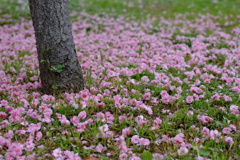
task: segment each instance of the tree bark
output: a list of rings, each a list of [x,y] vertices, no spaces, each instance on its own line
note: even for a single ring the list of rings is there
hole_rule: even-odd
[[[42,83],[42,89],[43,93],[47,94],[51,94],[59,92],[72,92],[70,91],[78,92],[84,88],[84,83],[81,68],[76,55],[75,45],[73,41],[72,30],[72,26],[69,15],[68,6],[68,0],[29,0],[29,3],[31,15],[35,32],[37,50],[39,63],[41,83]]]

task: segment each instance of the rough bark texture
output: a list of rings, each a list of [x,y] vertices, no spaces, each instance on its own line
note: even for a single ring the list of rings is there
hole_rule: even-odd
[[[73,40],[72,31],[72,27],[69,15],[68,6],[68,0],[29,0],[29,4],[35,33],[38,56],[40,71],[40,75],[42,86],[42,91],[47,94],[52,94],[58,92],[78,91],[83,89],[84,85],[82,73],[81,68],[77,59],[75,47]],[[53,70],[57,67],[56,71]]]

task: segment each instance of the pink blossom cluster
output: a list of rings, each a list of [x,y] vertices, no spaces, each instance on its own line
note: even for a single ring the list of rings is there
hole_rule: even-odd
[[[131,137],[131,143],[138,145],[148,146],[150,143],[149,139],[145,138],[141,138],[137,135],[135,135]]]
[[[146,22],[134,23],[127,21],[121,16],[115,19],[106,15],[101,17],[84,13],[76,14],[76,20],[73,24],[73,32],[77,53],[83,72],[86,88],[78,93],[64,93],[62,98],[49,95],[42,95],[39,91],[41,84],[39,77],[34,31],[31,22],[23,21],[14,25],[0,25],[0,151],[0,159],[81,159],[81,155],[71,148],[79,147],[94,156],[109,155],[116,154],[117,158],[135,160],[141,157],[138,149],[150,150],[155,143],[161,151],[153,154],[153,159],[163,159],[170,155],[174,158],[185,155],[196,156],[197,151],[192,149],[197,144],[199,148],[204,147],[210,141],[217,148],[219,143],[225,143],[231,153],[238,146],[237,135],[239,131],[239,104],[240,80],[239,76],[240,62],[239,48],[240,44],[239,37],[239,26],[233,29],[231,33],[227,33],[214,21],[221,16],[213,16],[209,14],[199,16],[192,20],[185,19],[185,15],[176,15],[176,19],[169,20],[164,18],[159,19],[159,25],[152,25],[156,22],[156,18],[148,18]],[[71,146],[65,150],[56,145],[56,140],[60,139]],[[210,108],[223,115],[223,122],[208,111],[206,105]],[[166,145],[167,150],[162,150],[161,145]],[[181,118],[177,117],[180,112],[184,112]],[[39,158],[38,151],[43,150],[42,154]],[[201,159],[208,158],[199,156],[195,159]],[[221,123],[217,128],[214,124]],[[209,35],[205,31],[212,31]],[[87,28],[92,28],[89,32]],[[177,35],[175,31],[180,31]]]
[[[213,121],[213,119],[211,117],[203,115],[201,115],[203,116],[199,115],[198,114],[197,119],[203,123],[201,124],[207,124]]]
[[[235,115],[238,115],[239,114],[239,110],[237,105],[231,105],[230,108],[231,113]]]
[[[78,153],[74,153],[71,151],[65,150],[67,151],[62,151],[61,148],[57,148],[53,150],[52,154],[56,160],[62,160],[66,159],[71,160],[81,160],[81,157],[79,157]]]

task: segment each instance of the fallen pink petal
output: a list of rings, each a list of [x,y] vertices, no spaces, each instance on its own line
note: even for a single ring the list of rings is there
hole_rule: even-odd
[[[228,1],[212,0],[206,1],[198,0],[194,1],[188,0],[184,1],[128,0],[71,0],[69,5],[73,39],[75,45],[76,61],[69,59],[70,63],[75,63],[81,67],[84,83],[82,89],[66,92],[57,84],[50,86],[55,94],[46,94],[44,87],[46,81],[42,79],[41,66],[47,67],[47,72],[51,73],[48,82],[53,77],[61,77],[68,65],[55,64],[47,59],[51,53],[51,49],[39,55],[35,36],[34,23],[31,19],[28,0],[1,0],[0,11],[0,159],[8,160],[17,159],[55,159],[62,160],[101,159],[142,160],[151,159],[155,160],[172,159],[194,159],[198,160],[213,159],[240,159],[239,139],[240,127],[240,38],[239,11],[240,5],[237,0]],[[63,29],[51,39],[65,36],[68,31]],[[63,45],[67,38],[60,41],[54,41],[55,45]],[[50,1],[53,3],[68,3],[67,1]],[[47,12],[41,12],[38,17],[44,17]],[[49,28],[42,28],[42,32],[53,29]],[[50,17],[55,22],[60,17]],[[74,85],[67,81],[69,89]],[[59,59],[70,56],[69,52]],[[44,2],[38,0],[30,2]],[[70,25],[62,21],[65,26]],[[59,12],[64,15],[69,13]],[[49,0],[43,0],[48,4]]]

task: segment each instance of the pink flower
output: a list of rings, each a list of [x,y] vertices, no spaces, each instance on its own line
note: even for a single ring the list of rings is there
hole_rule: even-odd
[[[8,101],[6,100],[1,100],[1,105],[3,106],[7,106],[8,105]]]
[[[49,123],[51,122],[51,119],[47,117],[44,117],[42,120],[42,122]]]
[[[161,99],[162,102],[166,104],[168,104],[171,100],[171,96],[163,96]]]
[[[157,160],[164,160],[164,156],[158,153],[153,153],[152,155],[154,160],[156,159]]]
[[[174,137],[175,144],[176,143],[178,145],[182,145],[184,142],[183,137],[185,136],[181,133],[177,135]]]
[[[150,142],[149,139],[144,138],[140,138],[140,145],[147,146],[151,143]]]
[[[204,160],[204,158],[200,156],[196,157],[196,160]]]
[[[60,122],[62,123],[60,124],[66,125],[70,125],[70,121],[65,118],[63,118]]]
[[[207,127],[203,127],[202,134],[206,134],[205,135],[210,133],[210,131]]]
[[[121,123],[128,117],[125,116],[119,116],[119,123]]]
[[[28,151],[32,151],[33,150],[35,145],[32,141],[33,140],[28,140],[25,144],[25,150]]]
[[[228,134],[233,130],[229,127],[225,127],[224,129],[223,127],[222,133],[227,134]]]
[[[84,119],[85,119],[87,115],[85,111],[81,111],[78,115],[79,118]]]
[[[8,115],[4,112],[0,112],[0,118],[3,119]]]
[[[87,123],[85,122],[81,122],[83,123],[79,123],[78,122],[76,131],[79,132],[83,132],[85,130]]]
[[[231,105],[230,108],[231,113],[235,115],[239,114],[238,106],[236,105]]]
[[[80,103],[82,107],[82,109],[86,108],[87,106],[86,102],[82,101]]]
[[[8,152],[5,154],[5,158],[8,160],[11,160],[15,158],[13,157],[17,157],[16,156],[14,152]],[[4,156],[0,156],[2,157]],[[4,158],[2,158],[2,159],[3,159]]]
[[[181,156],[182,155],[186,155],[188,153],[188,149],[185,147],[179,147],[181,148],[177,150],[179,156],[180,155]]]
[[[120,152],[127,152],[128,150],[127,146],[126,145],[125,141],[123,141],[120,145]]]
[[[187,114],[188,116],[192,116],[194,114],[193,111],[188,111]]]
[[[133,154],[131,157],[130,156],[128,160],[141,160],[141,158]]]
[[[5,145],[6,141],[4,137],[0,136],[0,144],[1,146]]]
[[[202,116],[198,115],[197,117],[199,121],[200,121],[204,124],[206,124],[212,122],[213,120],[211,117],[203,115]]]
[[[156,105],[158,103],[157,98],[153,98],[152,102],[151,100],[152,105]]]
[[[96,114],[97,120],[98,121],[102,120],[102,122],[103,122],[107,121],[105,119],[105,115],[101,112],[99,112]]]
[[[109,130],[109,129],[107,124],[103,124],[105,125],[99,127],[99,129],[101,132],[105,132]]]
[[[101,134],[103,134],[103,137],[108,138],[113,137],[114,133],[111,131],[106,131],[106,132]]]
[[[146,82],[146,83],[149,82],[149,78],[147,76],[143,76],[141,79],[141,81]]]
[[[232,101],[232,98],[228,96],[224,95],[223,97],[225,101],[230,101],[228,102]]]
[[[1,127],[5,127],[9,125],[10,123],[6,120],[5,120],[0,123],[1,125]]]
[[[231,124],[229,126],[232,130],[236,132],[237,130],[235,125]]]
[[[162,120],[161,119],[157,117],[154,121],[155,124],[161,124],[162,122]]]
[[[162,90],[160,94],[162,97],[167,96],[169,96],[168,92],[166,90]]]
[[[110,112],[106,112],[105,115],[107,122],[107,123],[112,124],[114,119],[114,117]]]
[[[115,72],[110,70],[107,70],[107,73],[108,77],[113,77],[119,75]]]
[[[79,157],[78,153],[74,154],[74,152],[70,151],[66,150],[68,151],[64,151],[64,153],[66,157],[66,159],[71,160],[81,160],[81,157]]]
[[[210,133],[210,139],[216,139],[214,138],[220,136],[220,134],[218,130],[211,130]]]
[[[35,160],[36,159],[36,155],[37,154],[33,153],[29,155],[25,158],[28,160]]]
[[[21,135],[24,135],[26,132],[26,130],[17,130],[17,133]]]
[[[188,96],[186,99],[187,104],[188,103],[192,103],[193,101],[193,96]]]
[[[125,136],[129,135],[130,133],[130,128],[128,127],[129,128],[124,128],[122,131],[122,135]]]
[[[53,151],[52,155],[56,158],[62,157],[62,153],[61,148],[58,148],[54,150]]]
[[[131,88],[131,93],[134,94],[136,93],[136,90],[132,89]]]
[[[14,108],[10,106],[5,106],[5,107],[8,112],[12,112],[10,111],[14,110]]]
[[[194,138],[194,142],[198,143],[202,143],[201,139],[197,138]]]
[[[100,144],[98,144],[95,149],[96,151],[100,153],[105,149],[107,148],[105,147]]]
[[[36,76],[34,76],[29,79],[32,81],[37,81],[38,79],[38,77]]]
[[[131,99],[129,103],[130,105],[135,106],[137,104],[137,100],[135,99]]]
[[[123,153],[119,155],[119,159],[122,160],[127,160],[128,156],[126,153]]]
[[[211,98],[215,100],[219,100],[220,98],[219,94],[217,92],[216,94],[211,97]]]
[[[105,103],[101,102],[99,103],[98,104],[99,109],[100,108],[105,106]]]
[[[193,125],[189,127],[193,130],[199,130],[197,129],[199,128],[194,125]]]
[[[150,100],[151,95],[150,92],[148,92],[144,94],[143,97],[144,100]]]
[[[9,147],[7,151],[13,153],[14,153],[14,157],[16,157],[22,155],[22,153],[23,145],[21,143],[17,143],[15,142],[13,143],[9,146]]]
[[[42,138],[42,134],[39,130],[39,132],[37,132],[35,140],[36,139],[38,141]]]
[[[140,139],[138,135],[134,135],[133,137],[132,135],[131,142],[131,143],[135,144],[139,143]]]
[[[81,97],[84,99],[88,99],[88,92],[82,92]]]
[[[79,117],[75,116],[70,119],[70,121],[74,124],[72,125],[77,125],[79,122]]]
[[[240,93],[240,87],[234,87],[233,86],[232,91],[239,93]]]
[[[121,102],[122,101],[122,97],[119,95],[117,95],[113,97],[114,101],[117,102]]]
[[[204,83],[210,83],[212,81],[210,79],[206,79],[205,78]]]
[[[225,137],[225,143],[226,143],[230,145],[232,145],[234,142],[232,138],[233,137]]]
[[[194,93],[198,93],[198,94],[202,92],[202,89],[201,89],[197,87],[194,87],[194,86],[190,88],[190,91]]]
[[[164,142],[168,142],[169,139],[168,136],[164,135],[162,135],[162,141]]]
[[[41,127],[41,123],[39,123],[35,124],[31,123],[28,128],[27,131],[27,132],[34,133],[38,131]]]
[[[53,112],[52,109],[48,108],[44,109],[44,112],[43,113],[45,117],[49,117],[50,118]]]

